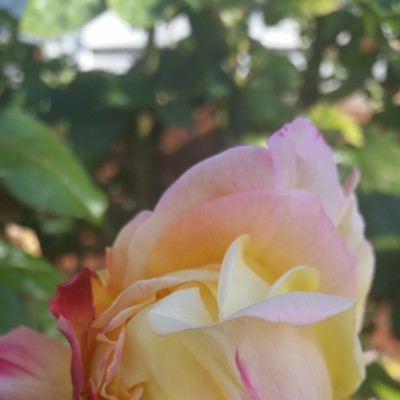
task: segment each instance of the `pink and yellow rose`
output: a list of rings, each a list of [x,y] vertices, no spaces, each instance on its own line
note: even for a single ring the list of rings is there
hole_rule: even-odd
[[[193,167],[167,190],[153,211],[143,211],[124,227],[108,254],[108,269],[97,274],[84,269],[79,275],[60,287],[51,306],[59,327],[70,343],[69,348],[24,328],[19,328],[0,339],[0,398],[10,400],[26,399],[171,400],[189,399],[286,400],[341,400],[352,394],[363,379],[364,371],[357,334],[362,323],[364,306],[373,271],[373,255],[364,235],[364,227],[353,191],[358,179],[356,171],[341,186],[331,150],[315,127],[306,119],[299,118],[270,137],[267,147],[245,146],[228,150]],[[71,379],[65,372],[71,366]]]

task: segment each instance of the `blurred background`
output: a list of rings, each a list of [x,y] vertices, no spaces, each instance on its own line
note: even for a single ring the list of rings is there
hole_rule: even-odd
[[[57,331],[47,306],[56,286],[83,266],[95,269],[104,267],[104,249],[111,244],[120,228],[140,209],[153,207],[163,190],[191,165],[230,146],[242,143],[263,144],[269,134],[298,115],[307,115],[321,129],[332,146],[344,178],[355,164],[363,173],[359,193],[360,206],[367,223],[367,235],[377,251],[377,269],[366,318],[362,339],[369,358],[368,378],[358,393],[358,399],[400,400],[400,198],[400,0],[68,0],[0,0],[0,334],[21,323],[57,337]]]

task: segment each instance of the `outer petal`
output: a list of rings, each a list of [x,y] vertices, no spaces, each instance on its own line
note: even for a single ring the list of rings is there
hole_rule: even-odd
[[[119,245],[119,239],[114,248],[116,268],[122,268],[123,272],[117,272],[120,287],[125,287],[137,279],[144,278],[146,271],[146,264],[151,253],[161,234],[174,219],[194,206],[238,192],[262,188],[281,190],[304,189],[313,193],[319,198],[326,213],[336,222],[345,199],[338,175],[332,152],[314,126],[306,118],[299,118],[290,124],[286,125],[268,140],[269,149],[252,146],[244,146],[229,150],[198,164],[188,171],[173,185],[164,194],[151,217],[141,215],[130,224],[127,232],[132,231],[129,241],[123,233],[125,243],[129,242],[130,252]],[[124,265],[117,260],[127,260]]]
[[[4,336],[0,337],[0,399],[5,400],[70,400],[72,396],[72,387],[69,369],[70,365],[71,353],[68,347],[56,341],[25,327],[20,327],[10,332]]]
[[[256,188],[269,187],[272,182],[272,161],[266,148],[251,146],[242,146],[224,152],[208,159],[196,165],[189,170],[170,187],[163,195],[155,209],[153,214],[131,237],[129,254],[121,257],[127,257],[128,265],[132,268],[126,269],[124,277],[120,279],[120,286],[125,287],[135,280],[145,277],[146,263],[154,245],[169,223],[193,206],[219,198],[237,192]],[[123,251],[116,242],[113,253]]]
[[[234,240],[241,235],[249,235],[250,243],[247,253],[255,268],[261,270],[277,278],[292,268],[301,265],[315,268],[320,274],[321,291],[343,295],[355,299],[356,283],[355,259],[347,249],[337,230],[321,209],[319,202],[313,195],[302,191],[279,193],[268,190],[254,190],[239,193],[193,207],[170,225],[155,247],[148,264],[148,276],[159,276],[173,269],[197,268],[203,265],[221,263],[226,251]],[[189,247],[190,251],[181,251]]]
[[[305,118],[298,118],[291,123],[284,126],[269,139],[268,143],[273,161],[274,175],[274,187],[279,189],[286,190],[301,188],[316,194],[320,200],[324,209],[340,231],[349,249],[357,258],[357,284],[358,288],[356,310],[356,326],[361,327],[365,304],[365,299],[371,284],[374,267],[374,259],[371,247],[364,237],[364,224],[359,212],[354,192],[360,177],[358,171],[354,170],[346,180],[343,189],[340,184],[337,170],[332,151],[326,144],[317,129]]]
[[[285,125],[268,139],[268,145],[273,162],[274,176],[274,188],[282,190],[303,189],[315,194],[321,202],[325,211],[333,222],[337,222],[345,197],[340,183],[336,165],[330,147],[324,142],[323,138],[315,126],[307,118],[297,118],[291,123]]]
[[[361,328],[365,305],[365,299],[370,288],[372,281],[375,261],[373,251],[371,246],[364,236],[364,223],[358,211],[356,198],[354,194],[350,194],[343,208],[341,217],[338,222],[338,228],[345,240],[348,247],[357,257],[357,292],[356,315],[356,322],[359,330]]]
[[[87,368],[89,367],[88,362],[90,355],[89,331],[95,316],[91,283],[92,273],[87,269],[83,269],[79,274],[66,283],[58,287],[57,293],[55,298],[50,305],[51,310],[58,320],[58,325],[59,329],[66,337],[70,343],[73,353],[71,369],[74,387],[74,400],[78,400],[87,383],[86,378],[88,375]]]
[[[125,280],[126,282],[126,276],[132,273],[132,272],[126,269],[129,268],[128,254],[128,250],[130,243],[141,226],[151,217],[152,213],[148,211],[142,211],[126,225],[123,228],[115,240],[111,254],[111,259],[108,266],[109,270],[109,276],[110,280],[109,284],[111,288],[118,292],[121,287],[126,287]]]
[[[271,158],[267,149],[263,147],[251,146],[241,146],[226,151],[197,164],[189,170],[164,193],[156,207],[155,211],[161,219],[161,215],[171,220],[194,205],[201,203],[210,201],[240,191],[268,187],[272,184],[273,180],[271,168],[272,164]]]

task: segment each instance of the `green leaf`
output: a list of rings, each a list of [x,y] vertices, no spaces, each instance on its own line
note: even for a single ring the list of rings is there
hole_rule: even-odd
[[[158,19],[169,19],[175,15],[176,11],[176,6],[171,2],[165,2],[162,0],[108,0],[107,2],[110,8],[112,9],[133,26],[140,27],[151,28]]]
[[[91,182],[85,171],[66,145],[55,137],[48,127],[28,115],[16,110],[9,110],[0,114],[0,171],[4,176],[4,183],[8,190],[20,201],[36,209],[45,211],[59,215],[85,218],[94,223],[99,223],[106,209],[106,198]]]
[[[48,112],[45,116],[46,120],[53,122],[64,121],[68,131],[65,139],[71,146],[80,159],[87,165],[93,165],[101,157],[110,150],[117,137],[123,134],[127,129],[132,118],[131,101],[129,89],[125,87],[125,82],[121,82],[119,78],[100,71],[93,71],[77,74],[74,80],[66,87],[52,91],[51,104]],[[144,97],[142,93],[146,91],[147,88],[139,93],[135,92],[135,96],[140,99]]]
[[[56,320],[50,312],[48,304],[49,300],[54,297],[57,285],[61,284],[63,279],[56,269],[43,259],[36,257],[32,257],[20,249],[4,241],[0,241],[0,306],[3,311],[0,326],[0,334],[21,324],[27,325],[48,335],[56,338],[60,337],[57,328]]]
[[[372,11],[380,17],[384,17],[399,16],[400,12],[400,3],[396,0],[363,0],[360,2],[369,6]]]
[[[391,303],[396,302],[398,295],[398,290],[400,282],[400,270],[398,267],[400,264],[400,252],[399,247],[394,247],[390,249],[378,250],[376,253],[376,263],[377,267],[375,273],[372,290],[371,291],[371,297],[379,301],[385,299],[390,299]]]
[[[51,337],[60,341],[65,342],[65,338],[58,329],[57,323],[56,319],[50,310],[49,306],[48,301],[38,300],[33,300],[26,303],[27,310],[30,316],[31,321],[30,325],[32,328],[41,332],[47,336]]]
[[[354,149],[347,149],[346,154],[350,159],[350,163],[359,167],[362,176],[360,188],[366,191],[379,191],[394,194],[400,194],[400,162],[400,147],[395,136],[389,133],[381,134],[375,134],[371,132],[366,132],[364,136],[365,140],[365,146],[358,150]]]
[[[333,131],[341,133],[346,142],[357,147],[361,147],[364,143],[363,134],[359,125],[343,111],[334,105],[332,105],[325,103],[318,103],[309,110],[309,115],[315,125],[323,131]]]
[[[358,197],[361,211],[367,222],[366,227],[366,233],[369,239],[376,241],[376,246],[379,242],[383,245],[383,238],[387,239],[392,238],[392,243],[396,238],[399,245],[400,245],[400,196],[385,193],[375,192],[368,193],[360,193]]]
[[[279,22],[281,19],[290,17],[298,19],[303,17],[308,18],[312,18],[318,16],[325,15],[334,11],[340,8],[341,2],[337,0],[321,0],[317,1],[311,0],[287,0],[283,1],[277,0],[270,0],[265,2],[264,15],[265,20],[268,25],[273,25]]]
[[[298,6],[300,11],[307,17],[313,17],[328,14],[338,9],[341,5],[341,1],[337,0],[321,0],[317,2],[313,0],[301,0],[293,2]]]
[[[248,117],[252,125],[252,130],[256,130],[260,132],[276,129],[295,116],[296,110],[292,105],[285,104],[284,97],[296,96],[297,91],[300,82],[298,72],[288,60],[282,56],[270,54],[258,44],[253,42],[252,44],[253,50],[251,54],[252,58],[252,64],[251,75],[244,89],[244,107],[248,113]],[[265,71],[270,71],[266,75]]]
[[[14,290],[0,283],[0,307],[1,311],[0,326],[0,334],[3,334],[15,327],[22,324],[28,324],[28,319],[27,315],[26,310],[22,301]]]
[[[364,397],[369,398],[373,396],[383,400],[400,400],[400,387],[399,383],[392,379],[383,367],[379,364],[375,362],[367,367],[367,377],[360,388],[358,394]]]
[[[162,106],[158,106],[156,109],[157,114],[164,123],[176,126],[186,127],[188,128],[193,125],[193,121],[192,116],[193,110],[188,102],[184,102],[179,100],[173,100]]]
[[[33,298],[40,300],[49,300],[54,296],[56,287],[62,282],[62,278],[55,268],[53,267],[43,259],[31,256],[20,249],[6,242],[0,240],[0,282],[8,286],[21,293],[28,295]]]
[[[68,5],[62,0],[28,0],[26,8],[21,23],[21,32],[42,37],[52,37],[59,36],[66,32],[76,30],[104,10],[103,0],[68,0]]]

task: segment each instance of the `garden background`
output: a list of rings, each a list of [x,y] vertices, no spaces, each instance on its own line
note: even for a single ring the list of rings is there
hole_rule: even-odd
[[[57,285],[85,266],[96,270],[105,266],[104,248],[111,245],[119,229],[140,209],[153,207],[163,190],[191,165],[230,146],[242,143],[263,144],[269,134],[298,115],[307,115],[319,127],[332,146],[343,177],[356,165],[363,175],[358,191],[360,207],[367,223],[366,233],[376,250],[377,266],[361,340],[371,360],[367,379],[357,395],[359,399],[400,400],[400,0],[68,0],[29,0],[26,6],[19,0],[0,0],[0,334],[22,323],[31,326],[49,335],[59,337],[48,306]],[[84,68],[67,52],[50,57],[43,45],[70,34],[73,41],[86,23],[107,11],[114,12],[134,28],[141,29],[143,47],[132,51],[128,64],[117,73]],[[278,36],[267,41],[251,27],[255,20],[269,29],[288,27],[296,32],[296,41],[284,47]],[[187,32],[179,40],[163,41],[163,28],[178,18],[186,20]]]

